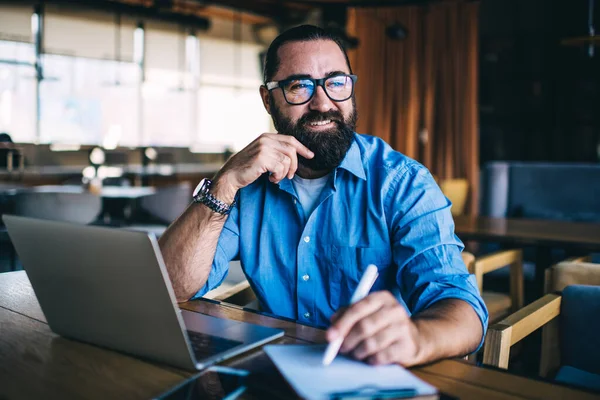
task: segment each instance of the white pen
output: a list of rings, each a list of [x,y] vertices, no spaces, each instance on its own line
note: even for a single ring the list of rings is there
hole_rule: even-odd
[[[364,273],[359,283],[350,300],[350,304],[353,304],[363,299],[369,292],[378,276],[378,270],[376,266],[372,264],[370,264]],[[338,337],[338,338],[330,342],[325,350],[323,360],[322,362],[324,366],[330,365],[337,355],[345,337]]]

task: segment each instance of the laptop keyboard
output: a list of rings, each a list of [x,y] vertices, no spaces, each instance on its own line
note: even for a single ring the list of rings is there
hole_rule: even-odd
[[[187,332],[190,340],[191,346],[194,352],[195,356],[199,361],[201,360],[229,350],[242,344],[242,342],[202,333],[188,330]]]

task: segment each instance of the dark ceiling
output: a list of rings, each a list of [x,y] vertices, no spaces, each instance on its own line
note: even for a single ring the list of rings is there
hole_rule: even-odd
[[[315,8],[334,7],[366,7],[389,6],[395,6],[427,2],[424,0],[254,0],[250,1],[240,0],[216,0],[203,3],[210,3],[238,9],[245,10],[275,19],[284,18],[289,14],[302,13],[306,13]]]
[[[216,11],[217,9],[244,12],[245,18],[265,19],[270,21],[284,24],[302,22],[310,12],[316,9],[342,9],[346,7],[367,7],[390,6],[398,6],[419,3],[425,3],[432,0],[116,0],[123,2],[133,2],[142,3],[146,6],[151,7],[161,6],[167,8],[191,9]]]
[[[244,23],[257,24],[275,24],[281,26],[297,24],[303,22],[316,9],[321,9],[326,11],[328,15],[344,14],[345,7],[363,7],[398,6],[419,3],[425,3],[433,0],[43,0],[41,4],[59,4],[68,7],[82,7],[109,10],[127,14],[172,21],[204,29],[209,26],[208,20],[213,17],[232,19],[241,19]],[[40,4],[40,1],[30,0],[0,0],[0,3],[22,3]]]
[[[137,9],[146,14],[183,16],[188,18],[203,17],[242,18],[245,22],[254,23],[274,22],[279,23],[295,23],[303,21],[314,9],[333,8],[342,9],[349,6],[358,7],[396,6],[419,3],[424,3],[431,0],[46,0],[45,3],[66,3],[75,5],[79,4],[91,7],[128,7]]]

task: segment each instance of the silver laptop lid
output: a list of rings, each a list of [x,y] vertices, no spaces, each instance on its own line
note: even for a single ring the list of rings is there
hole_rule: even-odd
[[[3,219],[50,327],[57,334],[188,369],[194,369],[196,365],[186,337],[185,328],[156,239],[143,232],[80,225],[5,215]]]

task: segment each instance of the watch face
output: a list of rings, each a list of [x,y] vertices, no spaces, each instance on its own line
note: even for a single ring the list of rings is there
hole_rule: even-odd
[[[193,192],[193,197],[196,197],[199,193],[200,191],[204,186],[207,180],[205,177],[204,179],[202,179],[196,187]]]

